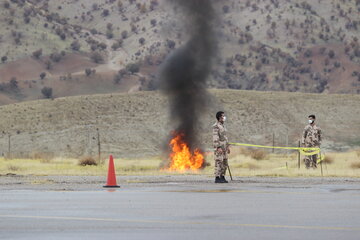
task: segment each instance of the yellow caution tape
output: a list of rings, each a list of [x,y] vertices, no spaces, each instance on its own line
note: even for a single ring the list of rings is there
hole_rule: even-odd
[[[320,150],[320,148],[316,147],[283,147],[273,146],[257,145],[253,144],[237,143],[228,143],[231,145],[241,146],[252,147],[264,148],[273,149],[280,149],[295,150],[299,151],[302,155],[306,155],[306,156],[319,154],[321,155],[320,156],[317,161],[317,163],[319,163],[324,160],[325,156],[322,154],[320,154]]]
[[[252,147],[266,148],[273,149],[281,149],[296,150],[300,151],[304,155],[314,155],[320,153],[320,148],[314,147],[287,147],[269,146],[259,145],[240,143],[228,143],[231,145],[243,146]]]

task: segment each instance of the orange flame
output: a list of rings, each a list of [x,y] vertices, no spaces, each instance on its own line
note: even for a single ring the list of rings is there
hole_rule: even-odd
[[[170,154],[170,160],[171,160],[169,169],[168,170],[174,171],[178,171],[182,172],[186,170],[196,170],[200,169],[203,165],[205,160],[204,161],[204,157],[202,153],[199,149],[195,149],[192,153],[190,150],[187,143],[184,140],[184,135],[180,133],[174,134],[175,135],[171,140],[169,145],[171,146],[172,151]]]

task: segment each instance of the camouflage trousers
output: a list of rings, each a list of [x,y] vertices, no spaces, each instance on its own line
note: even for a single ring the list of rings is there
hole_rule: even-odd
[[[228,160],[227,153],[219,153],[216,151],[215,150],[214,157],[215,163],[215,167],[214,171],[215,177],[225,176],[227,168],[228,168]]]
[[[304,157],[304,160],[305,166],[308,170],[311,166],[313,168],[317,168],[317,154],[313,155],[308,155]]]

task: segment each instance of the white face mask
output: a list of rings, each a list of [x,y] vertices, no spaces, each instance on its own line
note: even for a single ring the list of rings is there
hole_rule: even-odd
[[[313,120],[309,120],[311,119],[308,120],[309,124],[311,124],[315,121]]]
[[[226,116],[224,116],[223,119],[224,123],[226,120]]]

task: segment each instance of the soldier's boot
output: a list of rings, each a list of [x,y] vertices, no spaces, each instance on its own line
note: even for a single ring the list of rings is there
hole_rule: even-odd
[[[222,182],[223,183],[228,183],[228,182],[223,175],[222,177],[221,175],[220,179]]]
[[[215,183],[224,183],[222,182],[220,177],[216,177],[215,179]]]
[[[317,159],[315,158],[313,159],[312,160],[312,166],[315,170],[317,167]]]

